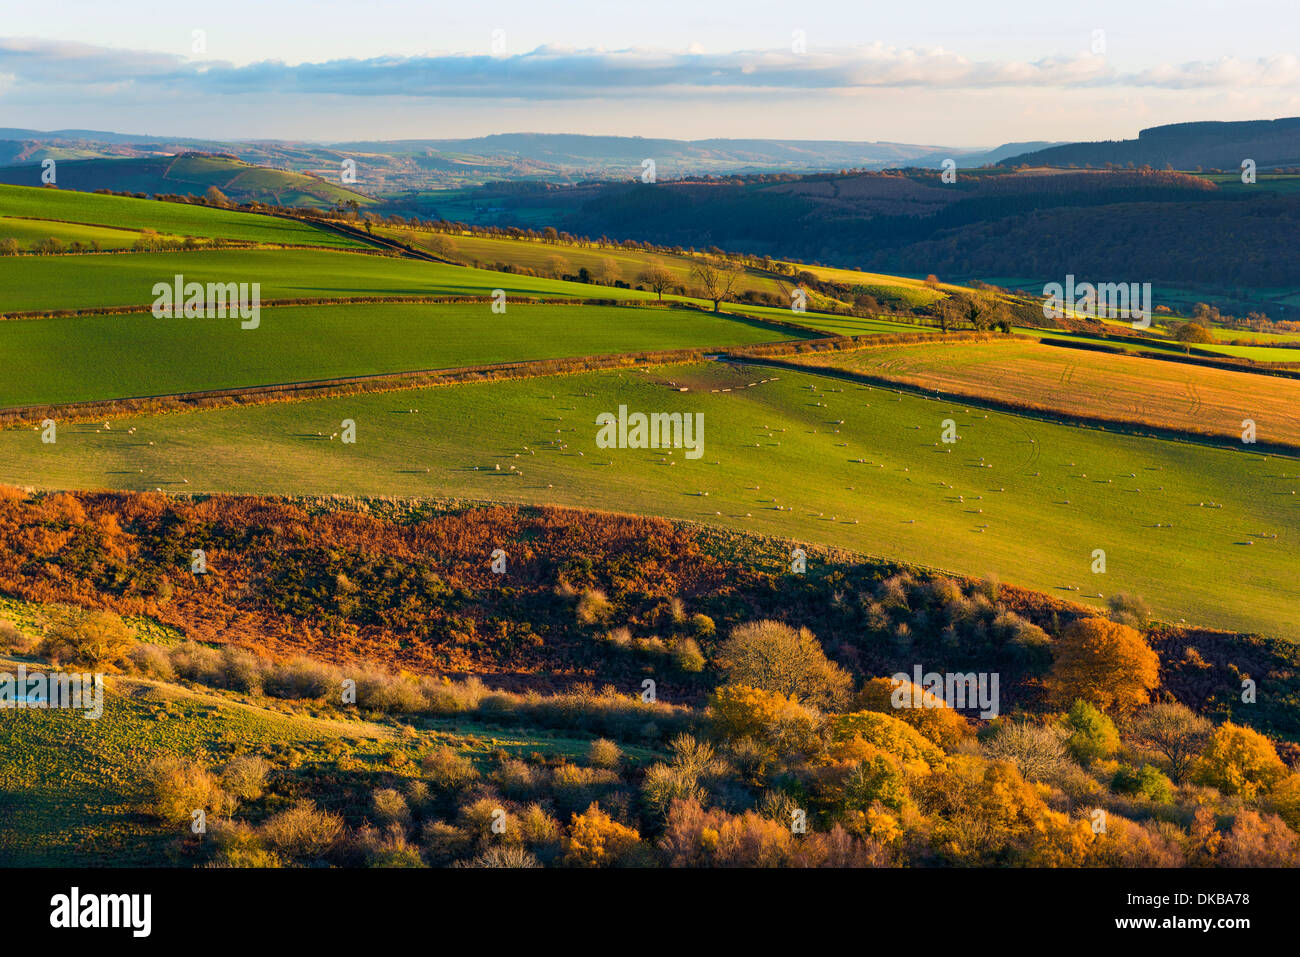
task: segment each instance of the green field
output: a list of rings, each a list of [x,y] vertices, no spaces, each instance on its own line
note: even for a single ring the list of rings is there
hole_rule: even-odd
[[[1119,337],[1105,338],[1083,334],[1057,331],[1031,327],[1014,327],[1014,332],[1038,337],[1047,340],[1083,343],[1092,343],[1133,352],[1143,351],[1176,355],[1187,355],[1187,349],[1181,344],[1169,340],[1131,337]],[[1300,350],[1287,348],[1263,346],[1238,346],[1204,343],[1192,345],[1193,355],[1208,353],[1227,357],[1242,358],[1265,363],[1300,363]]]
[[[59,239],[66,245],[76,242],[88,246],[96,241],[105,250],[130,249],[141,234],[137,231],[110,227],[85,225],[44,220],[0,217],[0,240],[11,237],[17,240],[22,249],[31,250],[38,241],[53,237]]]
[[[523,360],[683,348],[724,347],[792,338],[790,334],[752,322],[692,310],[582,305],[513,305],[503,314],[493,314],[489,304],[376,304],[265,308],[258,328],[243,330],[238,319],[157,319],[147,313],[0,322],[0,348],[9,372],[0,383],[0,406],[67,402],[192,391]]]
[[[359,248],[362,244],[352,239],[293,220],[238,211],[154,200],[61,190],[49,188],[0,185],[0,216],[23,217],[134,229],[148,228],[164,234],[279,244]]]
[[[261,300],[292,298],[331,298],[355,296],[486,296],[499,287],[510,295],[535,297],[628,300],[653,298],[644,292],[499,273],[394,257],[316,250],[227,249],[181,253],[148,253],[106,256],[0,257],[0,312],[86,308],[97,306],[148,306],[154,299],[152,288],[156,282],[170,282],[178,272],[189,282],[261,282]]]
[[[852,549],[974,575],[989,574],[1071,599],[1136,591],[1166,618],[1294,637],[1300,592],[1295,573],[1300,551],[1300,461],[1078,428],[788,372],[710,364],[435,388],[116,421],[111,433],[68,424],[50,446],[29,429],[0,432],[0,482],[26,486],[314,494],[420,495],[563,504],[660,515]],[[705,451],[699,460],[647,450],[598,450],[594,416],[622,404],[633,410],[703,412]],[[358,424],[355,446],[324,440],[347,417]],[[944,419],[954,419],[961,439],[951,452],[937,444]],[[1107,574],[1091,574],[1092,552],[1101,547],[1107,554]]]

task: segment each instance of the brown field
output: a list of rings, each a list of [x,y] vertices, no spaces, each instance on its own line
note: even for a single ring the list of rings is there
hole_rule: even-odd
[[[1300,447],[1300,380],[1142,358],[1057,347],[1020,338],[991,341],[871,347],[825,355],[791,357],[791,361],[803,366],[839,369],[974,400],[985,399],[1014,408],[1240,440],[1245,419],[1255,421],[1258,443]]]

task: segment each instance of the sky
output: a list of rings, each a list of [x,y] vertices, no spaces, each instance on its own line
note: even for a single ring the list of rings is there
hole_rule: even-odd
[[[1300,29],[1293,0],[1094,0],[1086,3],[1049,0],[793,2],[765,0],[482,0],[448,3],[407,0],[231,0],[200,2],[146,0],[0,0],[0,127],[97,130],[217,139],[297,139],[321,141],[465,137],[523,131],[701,139],[707,137],[858,140],[982,147],[1017,141],[1130,138],[1143,127],[1183,121],[1260,119],[1300,115]]]

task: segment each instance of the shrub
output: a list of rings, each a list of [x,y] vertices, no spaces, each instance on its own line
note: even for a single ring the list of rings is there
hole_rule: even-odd
[[[410,810],[406,800],[400,792],[391,788],[383,788],[375,791],[372,796],[372,802],[375,815],[380,822],[405,825],[410,819]]]
[[[677,644],[673,651],[674,661],[679,669],[688,673],[699,673],[703,671],[707,662],[697,642],[692,638],[686,638]]]
[[[135,673],[167,681],[175,679],[175,670],[166,649],[159,646],[139,641],[131,650],[128,656],[131,670]]]
[[[1120,744],[1119,734],[1113,722],[1095,707],[1081,699],[1074,703],[1066,717],[1065,724],[1069,734],[1066,745],[1072,755],[1079,761],[1090,761],[1107,758],[1115,754]]]
[[[273,847],[293,858],[316,859],[328,852],[343,834],[343,821],[338,815],[318,809],[312,801],[302,801],[293,807],[273,815],[262,826],[262,835]]]
[[[1109,612],[1112,620],[1136,629],[1146,628],[1149,623],[1151,616],[1151,609],[1144,600],[1135,594],[1127,593],[1118,593],[1111,596],[1108,600]]]
[[[6,620],[0,620],[0,651],[18,654],[27,654],[33,650],[38,643],[36,639],[19,629],[13,622]]]
[[[1157,803],[1167,804],[1172,802],[1174,795],[1173,782],[1152,765],[1145,765],[1136,769],[1127,765],[1122,765],[1112,780],[1111,787],[1119,793],[1138,795]]]
[[[697,637],[706,639],[712,637],[716,632],[716,628],[714,620],[708,615],[697,613],[691,617],[690,621],[693,629]]]
[[[600,738],[591,742],[588,752],[588,762],[597,767],[612,769],[618,769],[622,759],[622,752],[614,742],[604,738]]]
[[[477,868],[536,868],[542,866],[533,854],[521,846],[513,845],[494,845],[473,858],[466,866]]]
[[[318,699],[341,694],[343,674],[337,668],[308,658],[298,657],[276,667],[265,677],[265,691],[272,696],[290,699]]]
[[[218,650],[192,641],[188,641],[171,649],[170,658],[175,674],[180,678],[210,685],[217,685],[221,671],[221,656]]]
[[[607,621],[613,614],[614,608],[603,591],[596,589],[591,589],[583,592],[576,609],[576,615],[579,622],[583,624],[591,624]]]
[[[150,813],[164,821],[173,824],[191,821],[194,810],[202,810],[213,816],[221,816],[233,809],[232,800],[219,788],[216,778],[205,768],[195,762],[172,755],[162,755],[151,760],[146,766],[142,777],[146,804]]]
[[[564,851],[564,863],[571,866],[586,867],[608,866],[619,863],[640,841],[640,833],[613,820],[593,802],[583,814],[574,814],[563,843]]]
[[[221,775],[221,786],[236,798],[243,801],[256,800],[262,796],[271,767],[269,762],[257,755],[242,755],[234,758],[227,764]]]

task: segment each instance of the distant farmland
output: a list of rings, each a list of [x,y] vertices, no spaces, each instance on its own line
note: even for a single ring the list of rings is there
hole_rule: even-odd
[[[265,243],[362,248],[362,243],[299,221],[233,210],[162,201],[40,188],[0,185],[0,215],[70,223],[100,225],[139,230],[147,228],[165,234]]]

